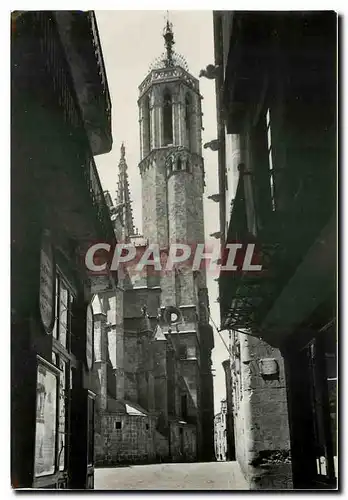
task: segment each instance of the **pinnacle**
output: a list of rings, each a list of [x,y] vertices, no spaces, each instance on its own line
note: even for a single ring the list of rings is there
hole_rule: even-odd
[[[120,150],[120,159],[118,167],[119,168],[118,181],[118,185],[116,201],[116,205],[124,210],[120,212],[122,223],[124,227],[125,235],[127,237],[134,234],[134,226],[132,208],[132,202],[130,196],[130,192],[129,181],[127,172],[128,168],[125,157],[125,146],[123,141]]]

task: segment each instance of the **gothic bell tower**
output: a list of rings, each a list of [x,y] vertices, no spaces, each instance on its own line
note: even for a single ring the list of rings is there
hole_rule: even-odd
[[[175,43],[172,25],[167,21],[163,34],[166,51],[150,66],[148,74],[139,87],[140,162],[139,166],[142,182],[143,236],[151,243],[158,243],[163,250],[169,248],[172,243],[183,243],[194,246],[199,243],[204,243],[204,217],[203,213],[204,165],[202,154],[202,122],[201,99],[198,80],[189,73],[188,65],[184,58],[172,49]],[[181,402],[185,409],[185,414],[196,422],[199,437],[198,449],[207,448],[204,438],[207,412],[213,413],[212,401],[205,403],[206,393],[212,400],[211,353],[213,346],[213,337],[209,321],[209,309],[205,270],[195,271],[188,268],[167,272],[159,278],[156,288],[160,287],[160,308],[175,307],[180,310],[182,320],[177,327],[180,343],[181,374],[189,391],[188,401]],[[166,336],[171,335],[171,330],[167,327]]]
[[[204,170],[202,154],[201,135],[202,124],[201,99],[198,80],[188,73],[188,66],[184,58],[173,51],[174,37],[172,26],[168,21],[163,33],[166,51],[150,67],[150,72],[139,87],[140,94],[139,101],[141,160],[139,165],[143,183],[143,235],[165,247],[172,241],[191,243],[204,240],[203,224],[199,225],[198,221],[203,221],[203,206]]]

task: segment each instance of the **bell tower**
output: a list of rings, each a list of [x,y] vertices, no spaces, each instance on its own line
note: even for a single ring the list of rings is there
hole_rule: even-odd
[[[139,111],[141,158],[139,166],[143,183],[143,235],[165,247],[173,240],[189,243],[204,240],[203,224],[196,226],[199,220],[203,221],[203,206],[202,202],[204,182],[204,170],[202,154],[201,133],[202,125],[201,98],[198,80],[189,74],[187,64],[184,58],[173,51],[174,36],[171,24],[168,20],[163,33],[166,51],[149,67],[149,73],[139,88]],[[174,193],[178,194],[179,186],[185,187],[181,201]],[[181,204],[180,214],[176,209]],[[179,231],[179,218],[182,223]],[[195,207],[191,206],[194,199]]]
[[[202,154],[202,122],[201,99],[198,80],[189,73],[188,65],[184,58],[173,50],[175,43],[172,23],[167,20],[163,33],[165,52],[153,62],[146,77],[139,87],[140,162],[139,167],[142,181],[143,235],[149,242],[159,244],[161,249],[168,249],[172,243],[183,243],[194,246],[199,243],[204,243],[204,217],[203,213],[204,165]],[[163,273],[156,284],[152,280],[152,286],[160,287],[160,306],[162,310],[174,307],[180,311],[180,321],[175,327],[175,334],[179,340],[181,375],[189,396],[182,395],[181,414],[184,419],[197,424],[198,455],[202,456],[203,447],[208,449],[204,442],[204,418],[211,409],[213,419],[213,401],[205,408],[204,397],[208,390],[212,401],[211,353],[213,346],[212,330],[209,324],[209,309],[205,270],[194,271],[188,267]],[[171,327],[167,324],[167,330],[163,330],[166,336],[172,336]]]

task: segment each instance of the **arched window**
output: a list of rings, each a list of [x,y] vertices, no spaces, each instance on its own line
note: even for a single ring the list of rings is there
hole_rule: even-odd
[[[185,98],[185,121],[186,141],[186,145],[189,150],[191,149],[191,100],[189,95],[187,94]]]
[[[145,156],[150,152],[151,148],[151,124],[150,103],[150,97],[146,95],[144,103],[144,156]]]
[[[181,158],[178,158],[177,163],[177,169],[178,171],[182,170],[182,163]]]
[[[165,91],[163,98],[164,103],[163,106],[163,129],[164,145],[173,144],[173,134],[172,111],[172,99],[169,91]]]

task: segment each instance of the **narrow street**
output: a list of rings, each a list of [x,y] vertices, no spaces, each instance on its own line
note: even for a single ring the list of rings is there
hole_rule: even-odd
[[[185,463],[163,464],[140,465],[132,466],[95,469],[95,490],[244,490],[248,489],[245,481],[237,462],[213,462],[209,463]]]

